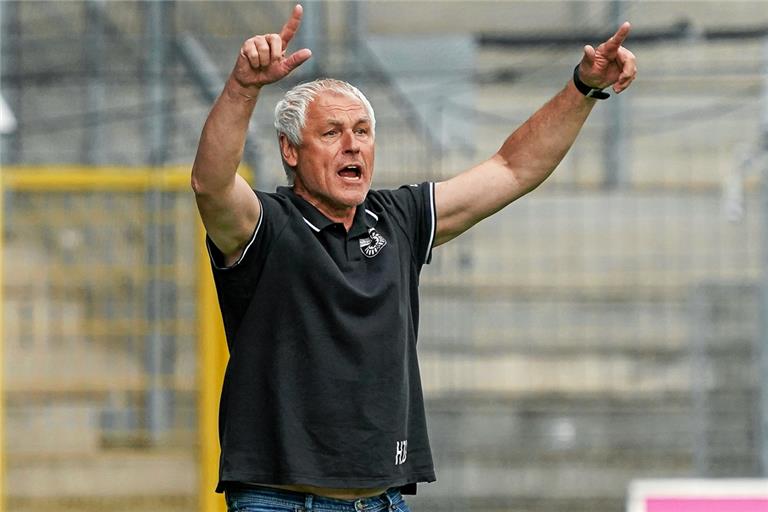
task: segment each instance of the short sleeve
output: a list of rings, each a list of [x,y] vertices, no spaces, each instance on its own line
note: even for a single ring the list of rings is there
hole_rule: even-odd
[[[223,266],[224,259],[221,252],[207,236],[206,244],[210,257],[213,276],[215,281],[225,329],[228,341],[234,340],[236,331],[253,297],[272,243],[286,222],[285,206],[271,194],[255,191],[261,206],[261,214],[253,234],[239,259],[230,266]]]
[[[286,218],[283,206],[269,194],[258,191],[254,191],[261,206],[261,211],[259,219],[251,237],[237,261],[227,267],[224,263],[224,256],[210,238],[206,236],[206,245],[210,258],[214,276],[218,282],[227,283],[235,290],[243,288],[248,289],[252,286],[261,270],[271,241],[285,222]]]
[[[437,219],[434,198],[434,182],[425,182],[420,184],[406,185],[394,190],[379,191],[385,207],[404,231],[412,246],[414,257],[418,266],[430,263],[435,236]]]
[[[233,270],[238,267],[250,257],[250,250],[254,244],[258,239],[263,238],[261,229],[265,216],[264,201],[258,197],[258,193],[256,193],[257,199],[260,205],[260,215],[257,224],[251,237],[237,261],[230,265],[225,265],[225,258],[223,254],[207,234],[205,242],[214,272],[219,271],[226,271]]]

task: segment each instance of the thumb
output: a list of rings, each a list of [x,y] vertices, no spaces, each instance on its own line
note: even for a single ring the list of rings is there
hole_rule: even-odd
[[[312,55],[311,49],[304,48],[295,52],[285,59],[284,64],[286,72],[290,72],[308,60]]]
[[[596,50],[590,45],[584,45],[584,55],[582,61],[587,67],[591,67],[594,61],[596,54]]]

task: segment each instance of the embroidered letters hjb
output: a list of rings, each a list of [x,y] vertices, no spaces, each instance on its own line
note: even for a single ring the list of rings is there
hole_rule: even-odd
[[[386,239],[372,228],[369,228],[369,238],[361,238],[359,241],[361,251],[366,257],[371,258],[375,257],[387,243]]]
[[[407,440],[400,441],[396,441],[396,448],[395,465],[400,465],[406,462],[407,456]]]

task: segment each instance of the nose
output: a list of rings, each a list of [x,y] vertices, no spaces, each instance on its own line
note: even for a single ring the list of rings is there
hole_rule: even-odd
[[[344,153],[355,154],[360,152],[360,147],[359,142],[355,136],[353,130],[344,130],[342,138],[342,148]]]

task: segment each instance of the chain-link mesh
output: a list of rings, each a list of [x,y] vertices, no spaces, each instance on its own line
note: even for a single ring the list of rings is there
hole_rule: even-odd
[[[195,508],[197,478],[196,351],[196,228],[194,203],[188,190],[120,190],[118,186],[106,191],[98,173],[91,174],[90,183],[79,184],[95,190],[51,190],[47,187],[16,189],[11,185],[5,191],[4,353],[7,486],[9,510],[100,510],[105,507],[122,510],[148,510],[157,498],[181,511]],[[115,172],[132,173],[129,168]]]
[[[622,511],[629,481],[641,478],[758,476],[766,417],[759,405],[767,383],[759,365],[765,334],[765,136],[768,123],[768,12],[762,2],[506,2],[310,2],[304,7],[323,11],[304,26],[315,43],[313,73],[350,79],[368,95],[377,113],[375,187],[446,179],[491,155],[511,132],[567,82],[583,46],[609,34],[620,14],[634,23],[627,45],[639,58],[640,74],[630,90],[598,104],[569,154],[545,185],[436,251],[423,275],[419,352],[438,480],[410,499],[413,511]],[[7,488],[11,510],[69,509],[188,510],[197,507],[195,342],[194,203],[187,191],[19,188],[8,185],[5,198],[5,361]],[[164,101],[152,103],[147,3],[95,2],[3,2],[3,93],[19,117],[19,131],[3,137],[3,162],[56,164],[64,162],[142,165],[150,158],[149,126],[165,114],[164,161],[190,164],[211,99],[203,64],[213,62],[217,93],[242,41],[251,34],[278,30],[292,5],[288,2],[176,2],[167,11],[170,21]],[[270,114],[281,91],[312,73],[302,72],[261,92],[246,155],[267,191],[284,181]],[[395,37],[399,43],[396,63],[385,42]],[[363,33],[348,26],[352,18],[365,21]]]

